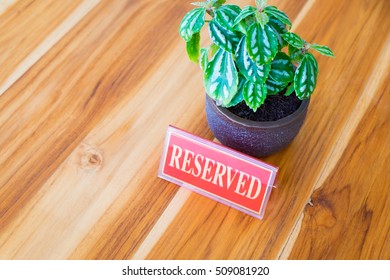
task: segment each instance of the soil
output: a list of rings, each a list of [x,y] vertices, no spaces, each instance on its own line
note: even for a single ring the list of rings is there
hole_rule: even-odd
[[[285,117],[291,114],[297,110],[302,102],[302,101],[295,96],[295,94],[291,94],[290,96],[284,96],[284,92],[282,92],[277,95],[271,95],[267,96],[264,104],[255,112],[246,105],[244,101],[235,106],[228,108],[227,109],[234,114],[240,117],[248,120],[257,121],[275,121]]]

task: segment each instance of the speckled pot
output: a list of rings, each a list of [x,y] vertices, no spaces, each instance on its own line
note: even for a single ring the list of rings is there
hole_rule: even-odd
[[[225,108],[217,106],[210,97],[206,95],[206,114],[209,126],[215,137],[224,145],[252,156],[257,157],[263,157],[275,153],[288,145],[295,137],[299,131],[305,119],[309,104],[310,99],[303,101],[298,109],[292,114],[286,117],[276,121],[262,122],[252,121],[241,118],[232,113]]]

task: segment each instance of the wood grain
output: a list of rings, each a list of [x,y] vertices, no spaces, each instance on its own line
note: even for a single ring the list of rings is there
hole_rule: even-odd
[[[100,0],[39,1],[15,0],[0,12],[0,99],[0,259],[268,259],[281,258],[304,259],[388,259],[390,250],[389,237],[389,169],[385,163],[389,161],[389,54],[390,6],[387,0],[369,1],[320,1],[316,0],[272,1],[288,14],[295,24],[294,30],[309,41],[331,46],[338,57],[334,60],[316,55],[320,66],[319,84],[311,101],[307,120],[298,136],[287,149],[264,160],[280,167],[277,182],[278,187],[272,194],[264,220],[260,221],[158,178],[157,171],[167,124],[172,124],[208,139],[213,139],[204,115],[204,91],[199,68],[187,60],[184,43],[176,33],[181,19],[190,8],[190,1]],[[249,0],[230,3],[251,4]],[[313,208],[306,205],[311,198]]]
[[[63,33],[67,31],[64,27],[67,26],[72,27],[69,21],[80,18],[77,14],[73,15],[73,11],[81,2],[80,0],[74,1],[33,1],[29,0],[16,2],[2,17],[0,24],[1,35],[0,40],[0,63],[7,66],[0,69],[0,96],[43,55],[42,54],[62,37]],[[4,10],[14,3],[6,1],[3,5]],[[86,6],[90,6],[88,2],[85,2]],[[70,14],[69,19],[65,18]],[[88,1],[93,4],[94,1]]]
[[[386,99],[388,95],[388,85],[390,66],[390,48],[386,47],[390,44],[390,36],[388,36],[387,41],[379,57],[372,73],[353,111],[337,141],[338,145],[334,147],[314,187],[315,191],[311,199],[311,205],[306,207],[297,227],[300,229],[303,218],[311,212],[314,205],[316,209],[320,204],[325,203],[330,209],[324,210],[330,215],[315,215],[315,219],[310,227],[305,226],[303,230],[312,232],[300,244],[296,242],[297,235],[304,233],[297,230],[284,249],[289,253],[283,252],[283,256],[290,256],[293,245],[294,252],[304,248],[303,244],[310,244],[305,250],[313,250],[310,257],[318,259],[334,258],[320,251],[312,249],[313,244],[307,243],[310,236],[314,242],[329,242],[329,235],[322,241],[315,233],[322,231],[321,227],[325,224],[331,226],[338,225],[337,220],[351,219],[350,214],[354,207],[367,207],[358,200],[363,195],[363,190],[368,187],[373,191],[372,181],[380,180],[381,182],[375,185],[379,190],[375,188],[375,192],[379,191],[384,197],[388,197],[389,174],[385,168],[388,157],[388,151],[377,147],[385,147],[388,139],[381,140],[381,134],[388,130],[388,123],[390,119],[390,111]],[[353,236],[348,237],[343,234],[343,241],[347,243],[352,242],[351,248],[346,248],[337,245],[338,255],[346,259],[351,258],[378,258],[389,259],[383,253],[388,254],[390,251],[379,248],[373,252],[380,252],[379,255],[372,255],[368,257],[363,257],[361,248],[356,245],[356,233],[366,222],[370,223],[371,217],[364,217],[356,227]],[[349,197],[345,198],[339,195],[338,190],[341,186],[343,178],[355,181],[347,187],[355,186],[351,189],[358,192],[353,204],[342,210],[338,219],[335,217],[335,213],[331,213],[333,208],[332,203],[344,205],[349,203]],[[380,225],[370,225],[370,230],[374,231],[377,238],[384,238],[383,243],[375,243],[381,246],[388,246],[389,229],[388,222]],[[320,202],[317,205],[317,199],[322,200],[326,195],[317,196],[317,193],[329,188],[329,180],[336,178],[333,201]],[[374,125],[365,129],[361,129],[367,121],[363,117],[371,114],[375,107],[381,107],[381,116],[374,121]],[[363,130],[370,133],[370,138],[380,142],[374,147],[361,142],[360,138]],[[375,204],[370,211],[380,217],[387,216],[385,210],[386,204]],[[352,148],[354,157],[356,154],[357,146],[365,147],[362,154],[353,161],[350,156],[345,154],[351,150],[351,143],[356,143],[356,147]],[[361,170],[366,171],[358,177],[344,175],[352,170]],[[322,244],[323,251],[329,250],[329,244]],[[371,155],[371,160],[363,160],[364,156]],[[344,169],[340,162],[347,158]],[[365,176],[369,180],[365,182],[360,182]],[[292,254],[291,258],[297,258],[297,254]],[[383,158],[383,166],[378,166]],[[370,193],[365,196],[376,196]],[[359,236],[365,238],[365,234]],[[359,167],[353,166],[358,163]],[[376,164],[372,165],[373,160]],[[338,173],[336,175],[330,173]]]
[[[303,225],[289,257],[293,259],[305,258],[316,259],[390,259],[390,224],[389,211],[390,191],[389,187],[390,179],[388,164],[390,160],[390,151],[386,146],[390,141],[390,136],[388,132],[390,128],[390,89],[389,85],[390,75],[390,48],[385,48],[386,54],[379,58],[378,63],[387,65],[382,72],[374,71],[374,79],[379,79],[380,85],[375,91],[369,86],[370,94],[376,95],[367,104],[366,117],[362,119],[351,137],[348,145],[338,161],[337,168],[334,168],[320,188],[313,193],[312,198],[313,207],[305,207]],[[381,69],[380,65],[376,65],[377,69]],[[332,245],[337,243],[337,247]],[[371,79],[372,84],[376,85]]]

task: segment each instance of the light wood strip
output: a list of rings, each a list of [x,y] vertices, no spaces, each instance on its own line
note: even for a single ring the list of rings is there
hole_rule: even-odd
[[[2,0],[0,3],[0,15],[4,12],[13,4],[18,0]]]
[[[304,217],[304,212],[302,212],[300,216],[298,218],[291,232],[288,236],[287,242],[285,244],[282,248],[281,252],[279,254],[278,259],[283,260],[287,260],[291,252],[296,240],[298,236],[302,226],[302,222]]]
[[[2,66],[0,69],[0,86],[2,86],[5,80],[9,78],[15,70],[28,55],[42,43],[49,34],[69,16],[82,2],[82,0],[61,1],[49,0],[45,1],[23,0],[19,0],[7,9],[4,13],[0,15],[0,63]]]
[[[6,80],[1,83],[0,88],[0,96],[6,92],[12,85],[46,53],[65,35],[89,12],[101,1],[99,0],[86,0],[55,29],[48,36],[17,66],[15,70]]]
[[[145,259],[148,254],[149,254],[153,247],[163,234],[169,226],[172,221],[183,206],[189,197],[192,192],[184,188],[180,188],[174,197],[151,230],[138,249],[132,257],[132,259],[136,260],[140,260]]]
[[[333,147],[329,157],[325,164],[314,185],[314,191],[323,186],[325,180],[327,180],[330,174],[340,160],[344,152],[351,140],[359,124],[364,117],[367,117],[367,111],[373,99],[377,97],[378,90],[384,81],[389,78],[388,74],[390,71],[390,34],[386,40],[383,48],[379,55],[379,57],[373,68],[373,71],[362,92],[359,99],[356,104],[339,137],[336,141]]]
[[[300,25],[304,18],[310,11],[310,10],[313,6],[316,1],[317,0],[308,0],[304,6],[302,8],[299,13],[296,17],[293,22],[293,26],[292,27],[291,32],[294,32],[294,30],[298,29],[299,25]]]

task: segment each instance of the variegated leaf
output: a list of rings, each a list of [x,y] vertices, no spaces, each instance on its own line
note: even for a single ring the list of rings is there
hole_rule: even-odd
[[[258,10],[255,14],[256,17],[256,21],[261,24],[260,25],[264,27],[269,21],[269,17],[266,13],[262,12],[258,12]]]
[[[294,81],[294,86],[297,97],[302,100],[309,98],[315,89],[318,75],[318,65],[316,60],[311,53],[306,53],[298,67],[295,74]]]
[[[210,0],[212,1],[212,5],[214,8],[218,8],[223,5],[226,1],[227,0]]]
[[[227,51],[233,53],[240,39],[237,35],[236,33],[224,28],[218,23],[216,21],[212,20],[209,24],[209,28],[210,36],[213,42],[221,48],[222,48]]]
[[[220,48],[213,57],[208,64],[205,72],[204,77],[205,88],[207,93],[210,97],[216,101],[217,105],[227,106],[231,101],[237,93],[238,81],[238,73],[235,66],[232,54]]]
[[[287,87],[288,83],[286,83],[275,81],[269,78],[266,82],[266,85],[268,92],[269,95],[275,95],[277,94]]]
[[[270,16],[272,16],[276,18],[286,25],[288,25],[291,29],[292,25],[291,22],[286,14],[278,9],[277,7],[273,6],[267,6],[264,10],[264,12],[268,14]]]
[[[200,66],[204,73],[205,69],[206,70],[208,62],[209,62],[209,54],[212,58],[215,54],[219,49],[219,48],[217,45],[213,44],[210,47],[206,48],[201,48],[200,51],[200,55],[199,62]]]
[[[290,57],[292,61],[296,62],[300,62],[303,58],[303,51],[302,53],[301,49],[296,48],[291,45],[288,45],[288,52]]]
[[[259,65],[267,64],[272,61],[278,51],[278,42],[277,37],[272,28],[268,25],[262,26],[258,23],[254,23],[249,27],[246,39],[246,46],[250,57],[254,61]]]
[[[329,47],[316,44],[312,44],[310,48],[315,50],[321,54],[327,56],[331,57],[335,57],[334,53],[333,52]]]
[[[250,82],[252,81],[247,81],[243,88],[243,97],[245,101],[249,108],[251,108],[255,113],[259,107],[263,104],[267,96],[267,88],[265,84],[261,84]]]
[[[234,21],[236,17],[240,14],[241,10],[239,6],[233,5],[225,5],[215,10],[215,15],[214,20],[222,27],[231,31],[234,31]]]
[[[275,81],[278,81],[283,83],[287,83],[293,81],[294,77],[294,70],[293,65],[290,60],[289,56],[282,52],[278,52],[271,64],[271,69],[269,73],[269,77]]]
[[[206,70],[208,62],[208,56],[209,48],[201,48],[200,51],[199,63],[201,68],[203,72]]]
[[[275,29],[272,25],[268,25],[274,30],[274,34],[276,35],[278,43],[278,51],[281,51],[287,44],[286,42],[281,36]]]
[[[270,26],[275,30],[275,33],[277,36],[278,41],[279,45],[279,51],[286,46],[287,46],[287,42],[281,37],[281,34],[283,34],[287,32],[286,25],[281,22],[275,18],[274,17],[270,17],[268,24]]]
[[[263,10],[267,5],[267,2],[269,1],[265,0],[255,0],[256,5],[259,10]]]
[[[304,47],[305,43],[305,41],[300,37],[296,34],[292,32],[287,32],[287,33],[280,35],[289,43],[287,44],[291,45],[296,48],[300,49]]]
[[[244,86],[247,81],[245,77],[239,74],[239,83],[237,92],[234,97],[229,104],[226,105],[226,107],[230,107],[235,106],[242,102],[244,100],[243,96],[243,92]]]
[[[186,43],[186,47],[187,53],[191,61],[198,63],[198,61],[200,53],[200,33],[196,33],[192,36],[191,40]]]
[[[234,22],[234,25],[236,25],[240,23],[243,20],[250,16],[253,16],[255,14],[256,10],[256,8],[251,6],[247,6],[243,8],[240,13],[236,18]]]
[[[279,34],[283,34],[287,32],[286,25],[284,24],[279,20],[272,16],[271,16],[269,20],[269,25],[271,25]]]
[[[246,46],[246,37],[244,36],[241,40],[237,48],[236,54],[235,54],[237,66],[242,74],[249,80],[255,83],[264,83],[267,78],[268,74],[271,69],[270,64],[258,65],[251,59],[248,53]]]
[[[245,22],[243,21],[240,22],[236,25],[234,25],[234,30],[240,32],[244,34],[246,34],[247,30],[247,26]]]
[[[205,22],[205,14],[206,12],[204,8],[196,8],[191,11],[185,15],[180,25],[179,31],[180,35],[186,42],[190,41],[193,35],[200,32]]]

